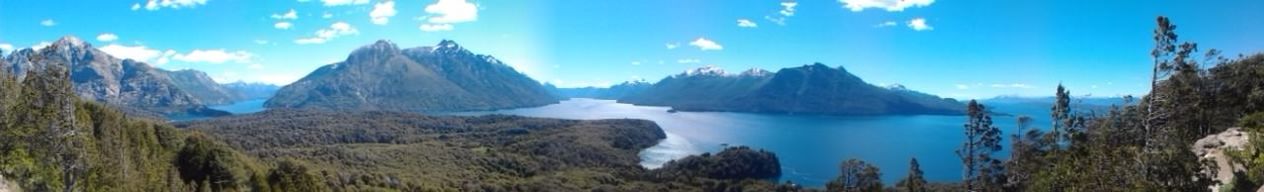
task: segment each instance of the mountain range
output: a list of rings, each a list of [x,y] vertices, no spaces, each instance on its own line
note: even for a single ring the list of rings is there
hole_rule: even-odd
[[[592,98],[599,99],[616,100],[625,96],[645,90],[652,86],[654,84],[641,80],[634,81],[629,81],[607,87],[595,87],[561,88],[557,87],[554,85],[546,83],[544,86],[549,89],[552,93],[560,98]]]
[[[797,114],[852,115],[911,115],[922,114],[955,115],[962,114],[963,104],[957,101],[907,89],[902,86],[879,87],[866,82],[842,68],[833,68],[820,63],[782,69],[776,72],[754,69],[732,74],[714,66],[706,66],[667,77],[654,84],[638,83],[625,83],[607,89],[595,88],[567,88],[555,89],[555,94],[570,97],[590,97],[617,100],[622,103],[656,106],[671,106],[674,110],[697,111],[720,111]]]
[[[98,49],[74,36],[66,36],[39,50],[28,48],[15,51],[4,58],[5,62],[0,63],[0,69],[16,76],[19,81],[25,79],[28,73],[42,71],[52,64],[68,68],[75,92],[81,97],[117,106],[130,113],[139,113],[146,116],[220,116],[228,113],[207,108],[206,104],[224,104],[243,100],[242,93],[216,83],[203,72],[192,70],[169,71],[154,67],[142,62],[130,59],[120,59]]]
[[[451,40],[444,40],[435,46],[400,49],[393,43],[383,39],[355,50],[343,61],[321,67],[298,81],[283,87],[264,106],[270,108],[307,108],[404,111],[456,111],[485,110],[539,106],[556,103],[558,99],[539,83],[491,56],[472,53]]]

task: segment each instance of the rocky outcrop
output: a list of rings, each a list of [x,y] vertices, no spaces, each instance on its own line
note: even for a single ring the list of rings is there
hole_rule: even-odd
[[[1213,191],[1218,191],[1223,184],[1234,180],[1234,172],[1243,172],[1247,170],[1242,164],[1233,161],[1226,151],[1235,150],[1243,150],[1248,143],[1249,139],[1249,134],[1240,128],[1230,128],[1223,132],[1207,136],[1196,141],[1194,145],[1191,149],[1200,159],[1205,161],[1209,160],[1215,163],[1216,169],[1213,174],[1210,167],[1204,167],[1203,174],[1211,176],[1215,180],[1220,182],[1209,187]]]

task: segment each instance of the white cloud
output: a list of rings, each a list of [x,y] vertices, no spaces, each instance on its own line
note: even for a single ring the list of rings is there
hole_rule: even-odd
[[[956,89],[962,90],[969,89],[970,87],[969,85],[961,84],[956,84],[954,85]]]
[[[747,19],[738,19],[737,22],[739,27],[752,28],[754,28],[758,26],[757,24]]]
[[[335,23],[331,24],[329,28],[320,29],[316,31],[312,37],[297,39],[294,43],[301,44],[322,44],[331,39],[342,36],[359,34],[358,30],[353,27],[349,24],[340,21]]]
[[[892,27],[898,25],[898,23],[894,21],[888,21],[881,23],[874,26],[880,28],[887,27]]]
[[[701,63],[701,60],[697,59],[679,59],[678,58],[677,63],[684,64],[697,63]]]
[[[266,40],[258,39],[260,40],[254,40],[253,42],[256,44],[262,45],[267,44],[270,42]]]
[[[115,34],[111,33],[102,33],[97,36],[97,40],[103,42],[109,42],[117,40],[118,38]]]
[[[54,20],[50,19],[45,19],[40,22],[40,25],[47,27],[51,27],[56,25],[57,24]]]
[[[784,16],[793,16],[795,12],[795,7],[797,6],[797,2],[782,2],[781,5],[783,8],[782,10],[778,12],[780,14]]]
[[[634,65],[640,65],[643,63],[639,61],[632,61],[631,64]]]
[[[195,7],[201,5],[205,5],[208,0],[149,0],[144,6],[145,10],[153,11],[158,10],[162,8],[170,8],[175,9],[186,8],[186,7],[190,8]],[[133,5],[133,10],[139,8],[137,3]]]
[[[253,54],[243,51],[226,51],[222,49],[210,50],[200,50],[196,49],[186,54],[176,54],[170,57],[179,61],[190,62],[221,63],[227,62],[244,63],[248,63],[253,59]]]
[[[100,50],[109,54],[115,57],[126,59],[130,59],[143,62],[150,62],[159,57],[162,56],[162,52],[158,50],[148,48],[140,45],[136,46],[127,46],[116,44],[110,44],[100,48]]]
[[[428,32],[439,31],[449,31],[453,29],[453,26],[450,24],[423,24],[419,26],[420,30]]]
[[[711,40],[710,40],[703,38],[699,38],[689,43],[689,45],[697,47],[704,51],[713,50],[722,50],[723,46]]]
[[[365,4],[369,3],[369,0],[322,0],[324,6],[331,6],[352,5],[356,5]]]
[[[425,23],[418,27],[423,31],[445,31],[454,29],[452,24],[476,21],[478,16],[478,5],[462,0],[439,0],[432,4],[427,5],[423,10],[430,15],[424,17]]]
[[[898,12],[910,7],[924,7],[928,6],[934,2],[934,0],[839,0],[848,9],[854,12],[858,12],[868,8],[883,9],[889,12]]]
[[[927,24],[924,18],[916,18],[907,22],[907,26],[916,31],[920,31],[933,30],[933,29],[934,28]]]
[[[38,43],[31,46],[30,48],[31,48],[34,50],[38,50],[43,49],[43,48],[48,46],[52,44],[51,43],[47,41],[42,41]]]
[[[251,63],[254,55],[245,51],[227,51],[222,49],[206,50],[196,49],[186,53],[180,53],[174,50],[161,51],[156,49],[149,48],[143,45],[129,46],[112,43],[100,48],[100,50],[115,57],[149,63],[156,65],[163,65],[173,60],[194,63],[223,63],[227,62],[242,63]]]
[[[131,8],[132,11],[135,11],[140,9],[141,7],[142,6],[138,3],[134,3]]]
[[[423,10],[433,16],[428,17],[427,21],[433,23],[458,23],[476,21],[478,8],[476,4],[470,3],[465,0],[438,0],[436,3],[428,5]]]
[[[297,13],[295,9],[291,9],[287,12],[282,14],[273,14],[272,13],[271,18],[275,19],[284,20],[294,20],[298,18]]]
[[[668,43],[664,45],[666,46],[666,48],[670,50],[670,49],[674,49],[678,47],[679,45],[679,43]]]
[[[789,17],[794,15],[796,11],[795,8],[797,6],[797,2],[791,1],[786,2],[781,2],[782,9],[777,12],[776,14],[772,15],[765,16],[764,18],[769,21],[775,23],[779,25],[785,25],[785,22]]]
[[[248,65],[248,68],[251,69],[262,69],[263,67],[263,65],[256,63]]]
[[[394,8],[395,2],[393,1],[385,1],[374,5],[374,8],[369,14],[372,23],[379,25],[384,25],[388,24],[390,17],[396,16],[396,9]]]
[[[327,19],[329,19],[333,17],[334,15],[330,13],[326,12],[322,14],[322,18]]]
[[[274,24],[274,28],[279,29],[289,29],[291,28],[293,24],[290,22],[285,21],[281,21]]]
[[[1033,88],[1033,86],[1026,84],[1016,83],[1013,83],[1009,84],[991,84],[990,86],[994,88],[1015,88],[1028,89]]]
[[[1,53],[6,53],[10,52],[15,49],[14,48],[12,44],[4,43],[2,44],[0,44],[0,53],[1,51],[0,56],[4,55]]]

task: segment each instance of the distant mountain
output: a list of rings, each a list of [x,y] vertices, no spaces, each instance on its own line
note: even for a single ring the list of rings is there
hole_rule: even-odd
[[[782,69],[774,73],[757,69],[753,69],[737,74],[730,74],[714,66],[707,66],[668,77],[662,80],[645,90],[622,98],[619,102],[642,105],[669,106],[678,110],[701,111],[721,111],[778,113],[844,115],[863,115],[962,114],[964,105],[954,100],[905,89],[901,86],[886,88],[871,85],[841,68],[832,68],[820,63],[799,67]]]
[[[1051,96],[1037,97],[1005,96],[996,96],[998,97],[980,100],[980,102],[999,112],[1014,115],[1039,116],[1045,116],[1050,115],[1055,98]],[[1130,104],[1122,97],[1079,97],[1071,96],[1071,106],[1073,110],[1081,112],[1094,112],[1103,113],[1109,110],[1111,106],[1116,106],[1133,105],[1140,101],[1133,100]]]
[[[553,96],[541,84],[490,56],[471,53],[453,41],[445,40],[435,46],[400,49],[391,42],[380,40],[373,44],[364,46],[352,52],[345,61],[323,66],[296,82],[281,88],[264,106],[271,108],[309,108],[412,111],[450,111],[483,110],[539,106],[556,103],[558,99]]]
[[[233,103],[242,100],[242,96],[234,91],[217,83],[204,72],[193,70],[180,70],[176,71],[167,72],[167,75],[171,78],[173,83],[178,87],[196,98],[204,104],[211,105],[216,105]]]
[[[171,73],[134,60],[116,58],[73,36],[66,36],[40,50],[24,49],[15,52],[5,57],[6,64],[0,68],[18,76],[19,81],[31,71],[41,71],[51,64],[68,67],[75,92],[81,97],[122,107],[127,111],[143,111],[168,115],[186,115],[209,116],[223,115],[227,113],[206,108],[196,97],[180,88],[168,74]],[[139,110],[128,110],[132,108]]]
[[[223,84],[221,85],[224,87],[231,90],[238,95],[238,97],[244,100],[263,99],[267,99],[273,96],[280,88],[279,86],[271,84],[261,83],[253,83],[242,82],[238,82]]]
[[[628,95],[636,94],[654,85],[643,80],[639,80],[637,81],[629,81],[607,87],[590,87],[568,88],[558,88],[551,84],[545,84],[545,87],[549,89],[553,94],[562,98],[588,98],[614,100],[620,99]]]
[[[985,103],[998,104],[1036,103],[1041,104],[1052,104],[1055,99],[1053,96],[1036,97],[1008,96],[998,96],[992,98],[980,100]],[[1127,103],[1123,97],[1081,97],[1071,96],[1072,104],[1102,106],[1119,105],[1123,105]]]

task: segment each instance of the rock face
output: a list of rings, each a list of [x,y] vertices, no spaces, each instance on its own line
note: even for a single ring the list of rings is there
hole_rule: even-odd
[[[846,115],[900,115],[933,114],[955,115],[963,113],[964,105],[954,100],[905,89],[901,86],[889,88],[878,87],[867,83],[841,68],[832,68],[820,63],[793,68],[786,68],[773,73],[756,69],[737,74],[730,74],[711,66],[701,68],[665,78],[644,91],[621,98],[619,102],[642,105],[669,106],[679,110],[700,111],[722,111],[807,114]]]
[[[1244,165],[1231,161],[1231,157],[1224,153],[1228,150],[1243,150],[1245,146],[1249,143],[1249,135],[1240,128],[1230,128],[1223,132],[1207,136],[1196,141],[1191,149],[1198,156],[1200,160],[1209,160],[1215,162],[1217,169],[1216,174],[1211,176],[1213,179],[1220,182],[1209,187],[1213,191],[1220,191],[1221,183],[1228,183],[1234,179],[1234,172],[1243,172],[1247,170]],[[1210,175],[1208,171],[1209,167],[1204,167],[1203,174]]]
[[[44,70],[47,66],[54,65],[66,66],[69,70],[75,91],[80,97],[123,107],[164,114],[195,114],[218,115],[222,114],[207,109],[198,99],[181,89],[167,76],[168,72],[152,67],[147,64],[128,59],[119,59],[97,49],[73,36],[67,36],[40,50],[34,50],[29,48],[17,51],[5,58],[8,64],[0,68],[18,76],[23,80],[28,72]]]
[[[271,108],[311,108],[367,110],[418,111],[450,111],[483,110],[538,106],[556,103],[557,99],[536,81],[518,72],[491,56],[475,54],[447,39],[432,47],[421,47],[400,50],[394,43],[382,40],[353,51],[345,61],[324,66],[296,82],[282,88],[264,106]]]
[[[242,100],[244,96],[234,90],[217,83],[204,72],[193,70],[181,70],[166,72],[166,74],[178,88],[185,91],[197,99],[204,104],[211,105],[227,104]]]

